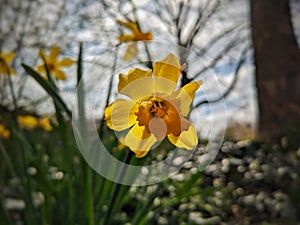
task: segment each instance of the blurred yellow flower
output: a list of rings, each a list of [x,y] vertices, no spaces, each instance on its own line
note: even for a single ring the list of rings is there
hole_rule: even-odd
[[[4,125],[0,123],[0,137],[4,138],[8,138],[10,135],[10,131],[7,129],[6,129]]]
[[[61,60],[58,60],[57,57],[60,51],[60,47],[56,46],[55,46],[51,49],[49,57],[48,55],[47,57],[42,49],[39,50],[39,55],[45,62],[50,73],[58,80],[64,80],[66,79],[66,75],[65,74],[61,69],[61,67],[68,67],[75,63],[76,61],[73,60],[68,58],[65,58]],[[45,64],[44,64],[37,66],[37,70],[41,73],[45,73],[46,71]]]
[[[124,149],[126,146],[120,141],[117,147],[117,150],[124,150]]]
[[[119,132],[130,128],[129,132],[127,133],[122,141],[124,145],[128,146],[139,158],[144,157],[155,143],[161,141],[167,136],[171,143],[180,148],[184,148],[190,150],[198,144],[198,139],[196,130],[192,124],[185,118],[188,114],[190,110],[190,106],[193,101],[195,93],[202,83],[201,81],[192,82],[179,89],[176,90],[178,79],[182,71],[178,58],[172,54],[168,54],[164,59],[155,63],[152,76],[152,70],[143,70],[136,68],[129,71],[127,75],[119,74],[118,92],[123,95],[127,95],[127,99],[120,98],[115,101],[105,109],[105,119],[109,128]]]
[[[19,125],[23,128],[29,129],[33,129],[33,128],[37,127],[38,123],[38,119],[35,117],[31,116],[27,115],[29,116],[18,116],[18,121]]]
[[[134,42],[130,44],[129,45],[123,57],[124,60],[127,61],[131,60],[132,58],[136,56],[137,52],[137,48],[136,41],[143,41],[152,40],[153,38],[152,32],[142,32],[136,23],[129,21],[130,22],[125,21],[117,20],[117,23],[129,29],[133,33],[129,34],[123,34],[117,37],[120,42]]]
[[[7,75],[9,71],[10,76],[15,74],[15,72],[14,68],[9,66],[9,65],[14,58],[15,57],[15,53],[14,52],[10,52],[8,53],[0,53],[0,74]]]
[[[52,129],[52,127],[50,121],[50,117],[45,116],[47,117],[38,118],[30,115],[25,115],[27,116],[18,116],[18,122],[21,127],[25,129],[41,128],[45,130],[46,131],[51,131]]]
[[[48,117],[43,117],[45,118],[40,118],[38,121],[39,128],[40,127],[42,128],[46,131],[51,131],[52,129],[51,123],[50,122],[50,118]]]

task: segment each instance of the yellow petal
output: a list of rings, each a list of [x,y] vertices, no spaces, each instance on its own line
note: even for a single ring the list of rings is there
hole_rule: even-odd
[[[157,140],[153,134],[147,132],[145,126],[140,126],[137,124],[135,124],[130,130],[127,135],[126,135],[124,140],[125,144],[126,145],[133,151],[138,155],[142,155],[146,153],[141,154],[144,152],[144,151],[148,152],[153,145],[157,142]],[[138,154],[136,153],[140,153],[140,154]]]
[[[8,130],[4,130],[1,134],[2,137],[6,139],[7,137],[8,139],[10,135],[10,131]]]
[[[64,72],[60,70],[56,70],[52,71],[52,72],[54,76],[57,80],[66,80],[66,76]]]
[[[137,43],[135,42],[130,44],[129,43],[127,50],[126,50],[124,55],[123,58],[124,61],[129,61],[136,56],[137,52]]]
[[[180,76],[181,72],[181,66],[180,66],[178,58],[174,55],[170,53],[162,60],[155,63],[154,66],[154,74],[156,77],[160,77],[168,79],[172,81],[173,81],[173,83],[177,84],[179,76]]]
[[[1,53],[0,55],[0,59],[4,60],[5,63],[8,64],[14,59],[15,55],[15,54],[14,52],[10,52],[8,53]]]
[[[105,119],[109,128],[117,131],[121,131],[126,129],[130,127],[135,123],[137,122],[135,113],[138,109],[138,106],[133,101],[129,101],[124,99],[118,99],[110,105],[105,109]]]
[[[123,34],[117,37],[120,42],[129,42],[134,41],[135,36],[130,34]]]
[[[124,87],[128,85],[132,82],[139,79],[147,77],[151,77],[152,70],[144,70],[137,68],[130,70],[127,75],[121,74],[119,75],[118,92],[121,92]]]
[[[19,123],[21,127],[28,129],[31,129],[37,127],[38,123],[38,119],[32,116],[18,116],[18,123]]]
[[[173,93],[177,86],[177,85],[178,84],[173,81],[172,80],[161,77],[155,77],[154,80],[154,85],[155,93],[160,93],[170,95]]]
[[[190,124],[190,125],[187,131],[182,131],[182,133],[177,137],[172,134],[169,134],[168,137],[169,141],[174,145],[177,147],[182,148],[184,148],[190,150],[198,144],[198,139],[196,130],[193,125]]]
[[[136,33],[134,39],[134,41],[143,41],[152,40],[153,38],[152,32],[141,33],[140,31],[140,33]]]
[[[133,22],[129,21],[130,22],[125,21],[117,20],[117,23],[129,29],[134,33],[136,33],[140,32],[140,31],[137,24]]]
[[[13,67],[9,67],[9,71],[10,75],[12,75],[16,74],[16,73]]]
[[[49,59],[51,60],[49,61],[55,62],[58,55],[60,51],[60,47],[56,46],[54,46],[51,50]]]
[[[40,64],[37,68],[37,71],[41,73],[45,72],[46,68],[45,70],[45,66],[43,63],[41,66]]]
[[[0,74],[6,75],[10,74],[8,75],[14,75],[15,73],[15,71],[13,67],[8,66],[8,64],[3,60],[2,62],[0,57]]]
[[[136,150],[132,149],[130,150],[134,152],[136,157],[138,158],[142,158],[145,157],[150,150],[146,151]]]
[[[59,66],[67,67],[72,65],[76,62],[75,61],[71,59],[65,58],[66,59],[62,59],[58,64],[58,66]]]
[[[51,131],[52,129],[51,122],[50,124],[50,119],[49,117],[45,117],[38,120],[38,125],[46,131]]]
[[[150,95],[154,93],[154,82],[151,76],[151,70],[146,71],[136,68],[130,71],[129,70],[128,75],[120,74],[119,76],[118,91],[119,93],[127,96],[134,100],[138,100],[145,97],[149,97]]]
[[[46,60],[47,61],[46,55],[45,54],[43,50],[41,49],[39,49],[39,55],[42,60]]]
[[[183,87],[174,93],[173,97],[180,100],[180,110],[182,115],[185,116],[189,113],[190,109],[190,106],[193,101],[195,92],[196,92],[203,82],[202,80],[198,80],[200,81],[192,82],[187,84]]]
[[[6,74],[5,65],[2,65],[4,64],[0,62],[0,74],[6,75],[4,74]]]
[[[7,138],[10,136],[10,131],[5,128],[4,125],[0,124],[0,137]]]

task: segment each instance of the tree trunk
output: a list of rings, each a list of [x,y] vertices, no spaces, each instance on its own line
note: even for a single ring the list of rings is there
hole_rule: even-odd
[[[264,139],[270,139],[285,133],[285,131],[293,126],[300,128],[300,53],[293,30],[289,5],[289,0],[250,0],[251,4],[252,37],[254,50],[254,57],[256,68],[256,78],[259,106],[259,121],[258,126],[259,134],[259,138]]]

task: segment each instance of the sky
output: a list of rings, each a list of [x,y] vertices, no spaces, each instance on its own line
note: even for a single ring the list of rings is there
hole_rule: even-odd
[[[88,107],[95,104],[95,114],[97,118],[101,118],[106,93],[110,77],[113,76],[113,90],[116,90],[118,72],[123,72],[135,66],[141,66],[140,60],[146,60],[142,52],[143,46],[139,46],[141,53],[139,60],[128,63],[118,59],[115,71],[111,69],[115,54],[120,58],[127,46],[115,47],[118,43],[116,36],[125,30],[116,25],[115,20],[127,17],[139,20],[142,30],[153,32],[154,39],[158,43],[148,44],[153,61],[161,58],[168,51],[178,53],[178,49],[175,44],[176,40],[176,30],[172,25],[172,18],[165,12],[159,17],[154,2],[147,0],[134,0],[137,10],[135,15],[132,14],[132,5],[126,3],[119,8],[118,1],[107,1],[108,9],[103,8],[101,1],[93,0],[82,1],[78,0],[48,0],[33,1],[27,0],[12,0],[0,6],[0,44],[2,52],[11,51],[16,51],[17,55],[14,64],[18,73],[14,80],[15,85],[18,86],[16,92],[22,99],[19,103],[26,105],[41,102],[34,107],[39,114],[54,112],[51,100],[44,100],[46,93],[30,78],[24,74],[24,70],[20,66],[21,62],[34,66],[41,63],[37,53],[40,47],[48,51],[52,45],[61,45],[61,53],[63,57],[77,58],[79,41],[84,43],[84,58],[85,74],[87,91],[95,91],[88,94]],[[214,98],[229,86],[234,77],[237,60],[241,50],[240,44],[233,48],[214,67],[209,67],[211,61],[224,46],[236,38],[237,33],[233,32],[219,41],[203,55],[197,55],[213,38],[225,29],[235,24],[244,25],[245,27],[240,34],[243,38],[244,44],[250,43],[249,37],[249,5],[247,0],[234,0],[229,4],[224,0],[221,5],[221,10],[216,16],[212,16],[195,41],[195,47],[191,48],[193,58],[189,61],[189,76],[203,67],[209,69],[198,78],[204,80],[204,84],[196,96],[195,104],[201,100]],[[201,135],[205,137],[209,136],[212,125],[221,127],[225,120],[228,125],[232,123],[248,123],[255,126],[257,118],[257,107],[254,75],[255,71],[250,50],[246,61],[239,72],[239,79],[233,92],[222,102],[201,106],[191,114],[193,120],[199,123],[198,129]],[[67,69],[68,81],[58,83],[62,95],[71,107],[74,103],[76,68]],[[300,1],[292,0],[293,25],[300,43]],[[191,1],[195,4],[189,14],[189,18],[183,28],[183,32],[187,31],[195,19],[193,9],[198,1]],[[179,8],[174,7],[173,14]],[[224,103],[226,108],[226,113],[224,113]],[[0,84],[4,83],[0,79]]]

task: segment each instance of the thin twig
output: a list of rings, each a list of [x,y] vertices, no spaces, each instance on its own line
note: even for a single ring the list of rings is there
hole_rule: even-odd
[[[197,72],[195,74],[193,77],[193,80],[195,80],[204,72],[208,69],[215,65],[216,65],[217,62],[223,58],[228,51],[235,47],[238,42],[242,42],[246,40],[241,40],[240,37],[238,37],[233,41],[232,41],[223,49],[220,52],[208,65]]]
[[[234,75],[235,74],[234,78],[230,85],[224,93],[220,96],[214,99],[209,100],[205,100],[201,101],[194,106],[194,108],[196,108],[203,104],[206,104],[215,103],[223,99],[229,95],[234,88],[238,80],[239,76],[239,72],[242,66],[245,62],[247,58],[246,54],[250,48],[249,44],[248,46],[245,47],[241,54],[240,60],[236,67],[235,71]]]

